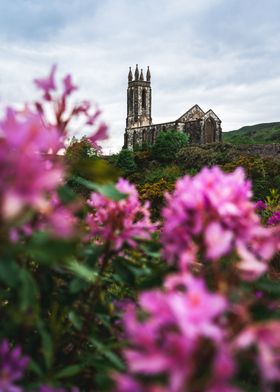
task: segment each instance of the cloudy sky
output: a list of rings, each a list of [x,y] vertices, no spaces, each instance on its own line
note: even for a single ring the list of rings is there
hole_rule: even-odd
[[[197,102],[205,111],[211,107],[222,120],[223,130],[228,131],[246,125],[264,122],[280,121],[280,0],[62,0],[0,0],[0,104],[17,103],[35,98],[37,93],[32,84],[32,78],[46,75],[52,64],[57,62],[61,76],[70,71],[81,88],[76,96],[97,102],[103,111],[103,117],[110,127],[110,141],[106,143],[108,150],[114,151],[122,147],[126,113],[126,92],[128,67],[137,63],[144,68],[149,64],[152,72],[153,104],[152,114],[154,122],[170,121],[178,117]]]

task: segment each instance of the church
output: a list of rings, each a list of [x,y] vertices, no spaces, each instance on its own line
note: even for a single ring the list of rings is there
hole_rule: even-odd
[[[173,130],[179,132],[183,132],[187,134],[189,139],[189,143],[194,144],[203,144],[208,143],[221,142],[222,132],[221,125],[221,121],[211,109],[205,112],[196,104],[182,115],[174,121],[158,124],[153,124],[151,115],[152,105],[151,73],[148,66],[145,79],[144,77],[143,70],[139,72],[138,65],[137,65],[133,76],[130,66],[128,76],[127,101],[127,112],[126,125],[124,137],[124,148],[131,149],[135,148],[136,146],[140,147],[144,144],[153,145],[159,133],[166,130]]]

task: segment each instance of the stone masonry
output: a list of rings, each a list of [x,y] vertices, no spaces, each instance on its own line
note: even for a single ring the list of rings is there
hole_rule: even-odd
[[[197,105],[195,105],[174,121],[158,124],[153,124],[151,115],[152,101],[151,76],[149,67],[147,68],[146,77],[144,81],[143,69],[140,73],[137,64],[134,74],[134,78],[130,67],[128,75],[127,104],[127,112],[126,127],[124,137],[124,148],[132,149],[137,146],[141,147],[144,144],[152,145],[161,131],[171,130],[186,133],[189,138],[189,143],[194,144],[201,144],[217,142],[221,142],[222,136],[221,121],[211,109],[205,112]]]

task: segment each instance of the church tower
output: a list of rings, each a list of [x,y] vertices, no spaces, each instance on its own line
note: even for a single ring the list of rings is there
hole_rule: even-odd
[[[134,128],[144,126],[152,125],[151,110],[151,74],[148,66],[146,74],[146,79],[145,81],[142,68],[139,74],[138,63],[134,73],[134,78],[130,67],[128,75],[127,103],[127,110],[126,129]]]

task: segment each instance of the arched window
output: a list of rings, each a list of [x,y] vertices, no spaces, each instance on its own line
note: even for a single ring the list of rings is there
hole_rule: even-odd
[[[146,110],[146,91],[144,88],[142,91],[142,109]]]
[[[133,112],[133,105],[134,97],[134,93],[133,89],[130,89],[129,98],[129,110],[132,114]]]
[[[135,149],[137,144],[137,138],[136,131],[134,131],[133,134],[133,149]]]
[[[143,129],[142,134],[142,143],[146,143],[147,141],[147,130],[145,129]]]
[[[211,143],[215,142],[216,126],[215,121],[210,117],[206,119],[204,127],[204,138],[203,142],[206,143]]]

